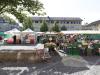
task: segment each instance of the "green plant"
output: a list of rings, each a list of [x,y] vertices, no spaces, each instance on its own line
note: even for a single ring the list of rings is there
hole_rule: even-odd
[[[40,28],[41,33],[42,32],[44,32],[48,31],[48,26],[46,22],[44,20],[43,23]]]
[[[49,48],[56,47],[56,44],[52,42],[48,43],[46,43],[45,46]]]
[[[53,27],[52,26],[52,31],[59,32],[60,32],[59,26],[57,22],[56,21]]]

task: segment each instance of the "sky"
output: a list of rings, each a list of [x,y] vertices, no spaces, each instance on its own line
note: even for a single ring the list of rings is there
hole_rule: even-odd
[[[45,10],[43,11],[45,11],[47,15],[45,16],[56,17],[79,17],[83,19],[83,24],[86,23],[90,23],[94,21],[100,20],[100,14],[99,16],[100,12],[100,0],[40,0],[40,3],[41,1],[44,5]]]

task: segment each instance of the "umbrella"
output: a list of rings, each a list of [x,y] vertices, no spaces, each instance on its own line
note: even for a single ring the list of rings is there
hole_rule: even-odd
[[[0,32],[0,36],[4,36],[4,32]]]
[[[8,40],[7,38],[7,43],[12,44],[14,42],[13,38],[9,38]]]

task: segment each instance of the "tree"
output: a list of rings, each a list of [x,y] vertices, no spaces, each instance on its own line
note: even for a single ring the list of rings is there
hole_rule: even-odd
[[[61,30],[66,31],[64,30],[68,30],[67,29],[65,25],[64,24],[61,28]]]
[[[33,30],[34,30],[33,21],[32,23],[32,18],[28,17],[27,16],[24,20],[23,25],[23,30],[27,29],[28,28],[32,29]]]
[[[40,31],[43,32],[44,32],[48,31],[48,27],[46,22],[44,21],[40,28]]]
[[[44,7],[43,9],[43,4],[37,0],[0,0],[0,14],[2,15],[6,13],[14,15],[19,21],[21,24],[23,21],[23,20],[26,16],[25,12],[29,13],[30,14],[35,15],[36,14],[41,15],[45,14],[43,11]]]
[[[52,31],[59,32],[60,32],[60,30],[57,22],[56,21],[53,27],[52,26]]]

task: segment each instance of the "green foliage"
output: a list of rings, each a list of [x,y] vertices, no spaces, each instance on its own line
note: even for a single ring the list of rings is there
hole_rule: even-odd
[[[66,31],[64,30],[68,30],[67,29],[65,25],[64,24],[61,28],[61,30]]]
[[[57,22],[56,21],[53,27],[52,26],[52,31],[59,32],[60,32],[60,30]]]
[[[37,0],[0,0],[0,14],[2,14],[6,13],[14,15],[18,20],[22,23],[24,19],[26,16],[23,12],[28,12],[30,14],[35,15],[36,14],[41,15],[45,14],[43,11],[44,7],[43,9],[43,4]]]
[[[40,31],[43,32],[44,32],[48,31],[48,27],[46,22],[44,21],[40,28]]]
[[[32,18],[28,17],[27,16],[24,20],[23,25],[23,30],[27,29],[28,28],[32,29],[33,30],[34,30],[33,21],[32,23]]]

